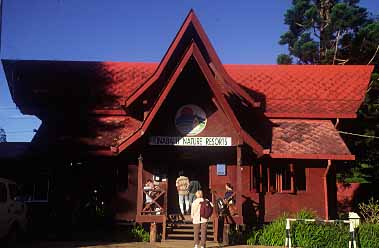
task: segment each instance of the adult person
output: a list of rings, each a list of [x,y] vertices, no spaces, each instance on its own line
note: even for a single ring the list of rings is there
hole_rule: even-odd
[[[189,192],[189,197],[190,209],[192,204],[196,198],[195,193],[200,190],[201,190],[201,185],[199,181],[197,180],[191,180],[189,186],[188,190]]]
[[[184,176],[184,172],[183,171],[179,171],[179,176],[176,180],[176,188],[177,188],[179,204],[182,216],[188,213],[189,213],[189,194],[188,189],[189,185],[189,181],[188,177]]]
[[[237,214],[235,203],[235,195],[233,190],[233,186],[229,183],[226,183],[225,185],[225,189],[224,200],[223,198],[224,203],[227,207],[229,211],[229,214],[232,216]]]
[[[201,208],[201,204],[200,203],[204,201],[203,194],[204,193],[200,190],[195,193],[196,198],[191,207],[191,216],[194,227],[194,247],[197,248],[199,247],[199,243],[201,248],[205,248],[206,244],[207,232],[207,224],[209,219],[201,217],[200,212]],[[199,240],[199,230],[201,233],[201,238],[200,243]]]

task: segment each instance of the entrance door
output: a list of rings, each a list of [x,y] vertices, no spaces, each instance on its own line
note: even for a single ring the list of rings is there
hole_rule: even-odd
[[[176,164],[168,167],[168,171],[167,175],[169,184],[168,187],[168,214],[179,214],[180,210],[178,200],[178,196],[176,186],[176,180],[178,176],[180,171],[183,169],[184,175],[188,177],[190,181],[193,180],[198,180],[200,183],[205,197],[209,199],[211,197],[209,189],[209,172],[208,163],[205,163],[198,160],[180,160],[176,162]]]

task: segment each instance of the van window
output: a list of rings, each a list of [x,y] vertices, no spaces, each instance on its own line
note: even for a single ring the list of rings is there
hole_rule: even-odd
[[[6,202],[7,200],[7,189],[5,184],[4,183],[0,183],[0,202]]]

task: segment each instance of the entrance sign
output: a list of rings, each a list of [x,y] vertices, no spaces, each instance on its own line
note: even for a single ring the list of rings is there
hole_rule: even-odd
[[[177,112],[175,116],[175,125],[177,129],[182,135],[189,136],[193,136],[198,134],[202,132],[206,126],[207,120],[205,112],[199,106],[191,104],[187,104],[187,105],[182,106]]]
[[[220,146],[218,147],[226,146],[230,146],[232,145],[232,141],[231,137],[182,137],[162,136],[151,136],[149,140],[149,145],[174,146]]]

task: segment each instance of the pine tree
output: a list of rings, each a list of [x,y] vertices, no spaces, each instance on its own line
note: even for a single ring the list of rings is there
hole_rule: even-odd
[[[280,37],[279,44],[288,46],[288,54],[280,54],[277,59],[278,64],[287,64],[293,61],[298,64],[379,64],[379,17],[372,17],[367,9],[359,6],[359,0],[293,0],[292,5],[286,12],[284,16],[284,22],[290,29]],[[343,121],[339,128],[345,131],[365,135],[370,137],[354,136],[343,136],[351,151],[356,154],[357,160],[345,164],[351,168],[343,174],[352,180],[356,180],[373,182],[379,179],[379,138],[370,138],[379,136],[379,71],[377,66],[372,75],[372,79],[364,101],[358,112],[358,119]]]
[[[284,22],[290,29],[280,37],[279,44],[288,46],[289,55],[280,54],[279,57],[288,56],[296,59],[296,63],[301,64],[358,64],[367,64],[373,56],[378,45],[379,37],[379,21],[371,18],[367,9],[359,6],[359,0],[293,0],[291,8],[287,10],[284,16]],[[379,56],[376,56],[375,62],[379,62]],[[283,61],[288,63],[288,59]]]
[[[2,128],[0,128],[0,143],[5,142],[6,142],[6,134],[4,129]]]

